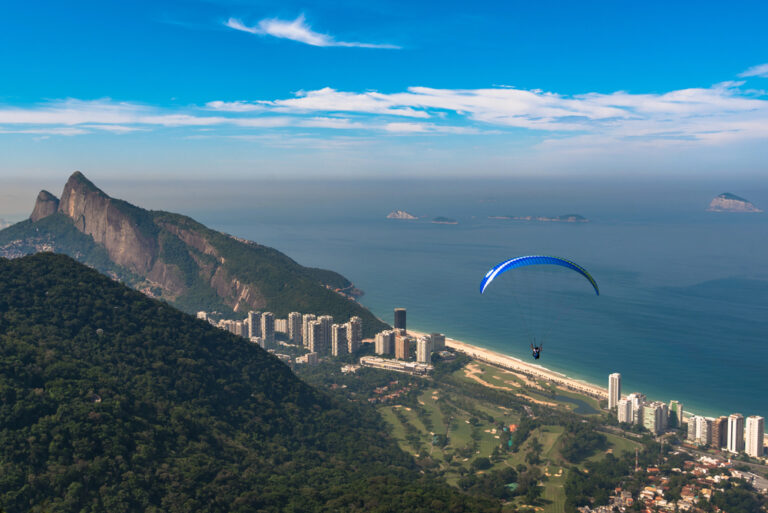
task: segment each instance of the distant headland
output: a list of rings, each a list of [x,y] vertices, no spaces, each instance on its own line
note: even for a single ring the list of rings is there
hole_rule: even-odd
[[[724,193],[715,197],[710,203],[707,209],[710,212],[743,212],[758,213],[763,211],[749,201],[732,193]]]
[[[581,223],[590,222],[587,218],[577,214],[570,214],[566,215],[562,215],[554,217],[536,216],[489,216],[489,219],[524,221],[551,222]]]
[[[458,224],[458,221],[454,219],[449,218],[440,216],[441,217],[435,217],[431,222],[435,224],[445,224],[454,225]]]
[[[410,220],[415,220],[419,218],[405,211],[401,210],[396,210],[389,213],[386,217],[387,219]]]

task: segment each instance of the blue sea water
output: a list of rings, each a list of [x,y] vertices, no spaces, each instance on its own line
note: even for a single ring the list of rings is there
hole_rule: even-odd
[[[409,328],[443,332],[451,337],[517,357],[530,358],[528,346],[532,335],[546,338],[541,365],[605,386],[609,372],[621,372],[624,393],[640,391],[655,399],[683,401],[686,410],[711,415],[732,413],[768,415],[768,214],[717,214],[703,211],[712,197],[728,188],[709,183],[653,184],[613,184],[501,181],[481,184],[465,181],[435,183],[426,181],[332,183],[311,181],[239,186],[227,207],[199,205],[186,211],[209,226],[280,249],[302,264],[329,268],[344,274],[366,293],[360,300],[384,320],[392,323],[394,307],[407,307]],[[479,282],[491,266],[507,258],[526,254],[552,254],[569,258],[588,269],[600,285],[601,296],[595,296],[586,280],[566,270],[542,269],[498,278],[484,295],[479,295]],[[489,220],[489,215],[556,215],[573,213],[585,215],[591,222],[578,224]],[[759,205],[768,206],[768,191],[746,183],[743,194]],[[416,221],[387,220],[386,213],[399,208],[424,217]],[[429,219],[439,216],[455,218],[458,225],[432,224]]]

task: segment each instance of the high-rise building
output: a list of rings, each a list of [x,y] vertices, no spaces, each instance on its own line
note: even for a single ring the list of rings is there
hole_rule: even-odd
[[[663,405],[665,404],[654,401],[643,405],[642,422],[643,426],[654,434],[662,433],[664,421],[663,416],[664,410]]]
[[[399,334],[395,338],[395,355],[396,359],[403,360],[410,360],[410,349],[411,341],[409,337],[405,335]]]
[[[347,327],[348,351],[350,353],[354,353],[359,349],[362,342],[362,319],[357,316],[352,316],[346,325]]]
[[[686,440],[692,443],[696,442],[698,434],[698,426],[697,428],[699,416],[694,415],[689,418],[687,424],[687,433]]]
[[[316,320],[316,315],[312,314],[304,314],[302,317],[302,342],[304,347],[309,347],[309,322]]]
[[[239,336],[243,337],[247,335],[247,331],[245,327],[245,323],[242,321],[234,321],[233,326],[234,328],[232,332],[236,335]]]
[[[669,409],[670,417],[674,416],[676,420],[676,427],[683,427],[684,416],[683,411],[683,404],[676,400],[672,400],[669,405]]]
[[[727,444],[728,417],[721,416],[712,422],[711,440],[710,444],[712,448],[719,449],[725,447]]]
[[[417,341],[417,361],[421,363],[431,363],[431,356],[433,349],[431,337],[420,337]]]
[[[395,308],[394,313],[394,330],[406,330],[406,308]]]
[[[337,357],[341,355],[347,354],[348,350],[347,329],[347,324],[333,324],[331,328],[331,352],[333,356]]]
[[[261,316],[261,336],[265,341],[268,346],[274,344],[275,338],[275,321],[274,314],[270,312],[264,312]]]
[[[325,354],[326,352],[323,343],[324,343],[323,336],[323,328],[322,323],[318,320],[310,320],[307,329],[307,347],[311,353],[312,352],[319,354]]]
[[[715,419],[701,416],[696,416],[696,442],[702,445],[707,445],[711,443],[712,437],[712,425],[714,420]]]
[[[258,345],[263,349],[266,349],[266,344],[263,338],[259,337],[250,337],[250,342],[254,343]]]
[[[609,375],[608,400],[608,407],[610,411],[614,408],[617,407],[619,399],[621,399],[621,373],[613,373]]]
[[[445,350],[445,335],[440,333],[432,333],[431,338],[434,352],[439,352]]]
[[[379,355],[392,355],[394,348],[394,344],[395,336],[393,331],[389,330],[385,330],[376,334],[375,339],[375,353]]]
[[[639,393],[631,393],[626,398],[632,402],[632,422],[639,425],[643,424],[643,405],[646,400],[646,395]]]
[[[727,448],[728,452],[737,453],[744,451],[744,420],[743,415],[737,413],[733,413],[728,418]]]
[[[316,352],[311,352],[306,355],[306,361],[308,365],[317,365],[319,360],[319,356]]]
[[[746,419],[745,436],[745,450],[748,455],[757,458],[763,458],[764,428],[764,418],[759,416],[751,416]]]
[[[295,344],[302,345],[302,317],[301,313],[297,312],[291,312],[288,316],[288,337],[291,342]]]
[[[633,419],[633,411],[632,407],[633,405],[631,400],[627,398],[628,399],[620,399],[617,406],[617,417],[619,422],[628,423],[632,423]]]
[[[249,338],[258,337],[262,337],[261,328],[261,312],[255,311],[250,311],[247,318],[248,326],[248,334]]]
[[[317,318],[318,321],[321,322],[322,328],[322,343],[323,351],[319,354],[329,354],[331,347],[331,327],[333,324],[333,317],[329,315],[322,315]]]
[[[274,329],[275,333],[287,334],[288,332],[288,323],[287,319],[279,319],[277,317],[274,321]]]

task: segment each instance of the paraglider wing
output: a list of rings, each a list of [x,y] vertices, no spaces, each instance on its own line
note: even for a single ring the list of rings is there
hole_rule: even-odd
[[[525,256],[514,258],[500,263],[487,272],[480,285],[480,292],[483,293],[489,284],[499,275],[511,269],[532,265],[556,265],[570,269],[577,272],[587,279],[593,287],[597,295],[599,295],[599,289],[597,284],[590,274],[584,268],[573,262],[559,257],[538,255]]]

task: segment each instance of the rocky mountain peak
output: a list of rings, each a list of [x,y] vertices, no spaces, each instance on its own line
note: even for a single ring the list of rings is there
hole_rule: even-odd
[[[156,254],[156,243],[151,235],[146,234],[133,214],[141,210],[125,202],[113,199],[97,187],[80,172],[76,171],[69,178],[62,193],[58,211],[72,219],[77,229],[93,238],[96,243],[104,246],[113,261],[118,264],[138,273],[148,273],[152,268]]]
[[[33,211],[30,217],[30,219],[34,222],[49,216],[57,212],[59,207],[59,199],[48,191],[42,190],[37,197]]]

